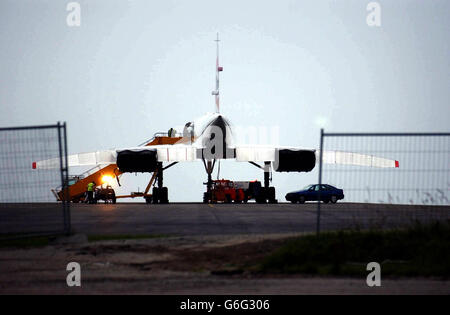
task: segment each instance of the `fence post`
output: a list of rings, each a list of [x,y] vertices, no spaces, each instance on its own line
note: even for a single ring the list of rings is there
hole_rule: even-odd
[[[68,210],[67,191],[68,178],[67,159],[66,130],[65,132],[66,127],[65,122],[63,126],[59,121],[57,124],[58,136],[59,157],[60,165],[61,183],[62,191],[61,189],[62,195],[62,200],[63,224],[64,234],[70,234],[70,222]],[[65,141],[64,148],[62,143],[63,139]],[[63,134],[61,134],[61,129],[63,129]]]
[[[64,191],[64,199],[63,203],[64,211],[66,215],[65,228],[65,233],[70,235],[71,231],[71,218],[69,194],[69,174],[68,161],[67,138],[67,127],[66,122],[64,122],[63,127],[64,133],[63,131],[64,139],[64,172],[65,170],[64,177],[64,184],[65,182],[63,193]]]
[[[321,197],[321,190],[320,190],[322,182],[322,166],[323,160],[322,162],[323,154],[323,144],[324,130],[325,129],[321,128],[320,133],[320,141],[319,162],[319,180],[318,178],[319,189],[317,205],[317,213],[316,232],[318,236],[320,233],[320,211],[321,205],[320,201]]]

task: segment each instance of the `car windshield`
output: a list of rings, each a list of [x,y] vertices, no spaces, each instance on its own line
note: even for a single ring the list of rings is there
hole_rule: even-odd
[[[303,190],[308,190],[315,185],[308,185],[304,187]]]

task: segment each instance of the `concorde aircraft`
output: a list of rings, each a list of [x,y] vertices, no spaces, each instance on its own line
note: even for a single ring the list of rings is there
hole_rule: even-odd
[[[220,113],[219,75],[223,68],[219,64],[219,38],[217,34],[216,44],[217,46],[215,91],[211,92],[215,99],[215,111],[185,124],[183,135],[175,144],[157,145],[151,145],[145,144],[141,146],[75,154],[68,156],[68,166],[102,166],[115,164],[120,173],[128,173],[146,172],[158,174],[158,187],[154,187],[153,194],[163,203],[168,200],[167,195],[167,188],[162,185],[162,172],[175,163],[199,160],[203,162],[208,177],[207,184],[207,193],[209,193],[212,183],[212,174],[217,160],[232,159],[238,162],[248,162],[264,170],[264,186],[262,190],[264,198],[260,199],[275,203],[275,187],[269,187],[270,172],[310,172],[315,168],[320,158],[320,150],[297,147],[266,145],[234,145],[233,140],[233,131],[228,119]],[[322,151],[322,158],[323,163],[385,168],[394,168],[399,166],[399,161],[351,152],[335,151]],[[38,169],[60,168],[60,162],[58,158],[33,162],[33,168]],[[170,163],[164,167],[163,167],[163,163]]]

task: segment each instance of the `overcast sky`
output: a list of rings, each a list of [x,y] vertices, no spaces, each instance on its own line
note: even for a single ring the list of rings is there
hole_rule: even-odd
[[[205,113],[214,111],[214,100],[210,93],[214,89],[215,42],[216,31],[221,35],[221,110],[235,126],[279,127],[279,144],[318,148],[320,126],[327,131],[449,131],[450,61],[449,47],[450,21],[450,1],[378,1],[381,7],[381,27],[369,27],[366,21],[368,1],[335,0],[329,1],[100,1],[78,1],[81,7],[81,26],[68,27],[66,5],[71,1],[0,0],[0,126],[35,125],[67,121],[69,153],[134,146],[151,137],[156,132],[182,125]],[[201,199],[206,177],[201,162],[177,164],[164,175],[171,201],[192,201]],[[273,174],[279,200],[287,192],[317,181],[316,171],[309,174]],[[253,166],[229,161],[222,164],[221,177],[239,180],[262,179],[262,173]],[[127,174],[123,178],[119,193],[143,190],[150,175]]]

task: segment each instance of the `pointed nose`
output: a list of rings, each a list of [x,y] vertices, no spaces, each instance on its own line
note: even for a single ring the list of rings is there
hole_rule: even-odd
[[[232,142],[230,125],[222,115],[219,115],[212,121],[208,127],[208,133],[206,139],[207,143],[209,140],[212,147],[211,152],[217,160],[218,159],[234,158],[234,151],[231,147]],[[220,145],[220,148],[216,147]]]

